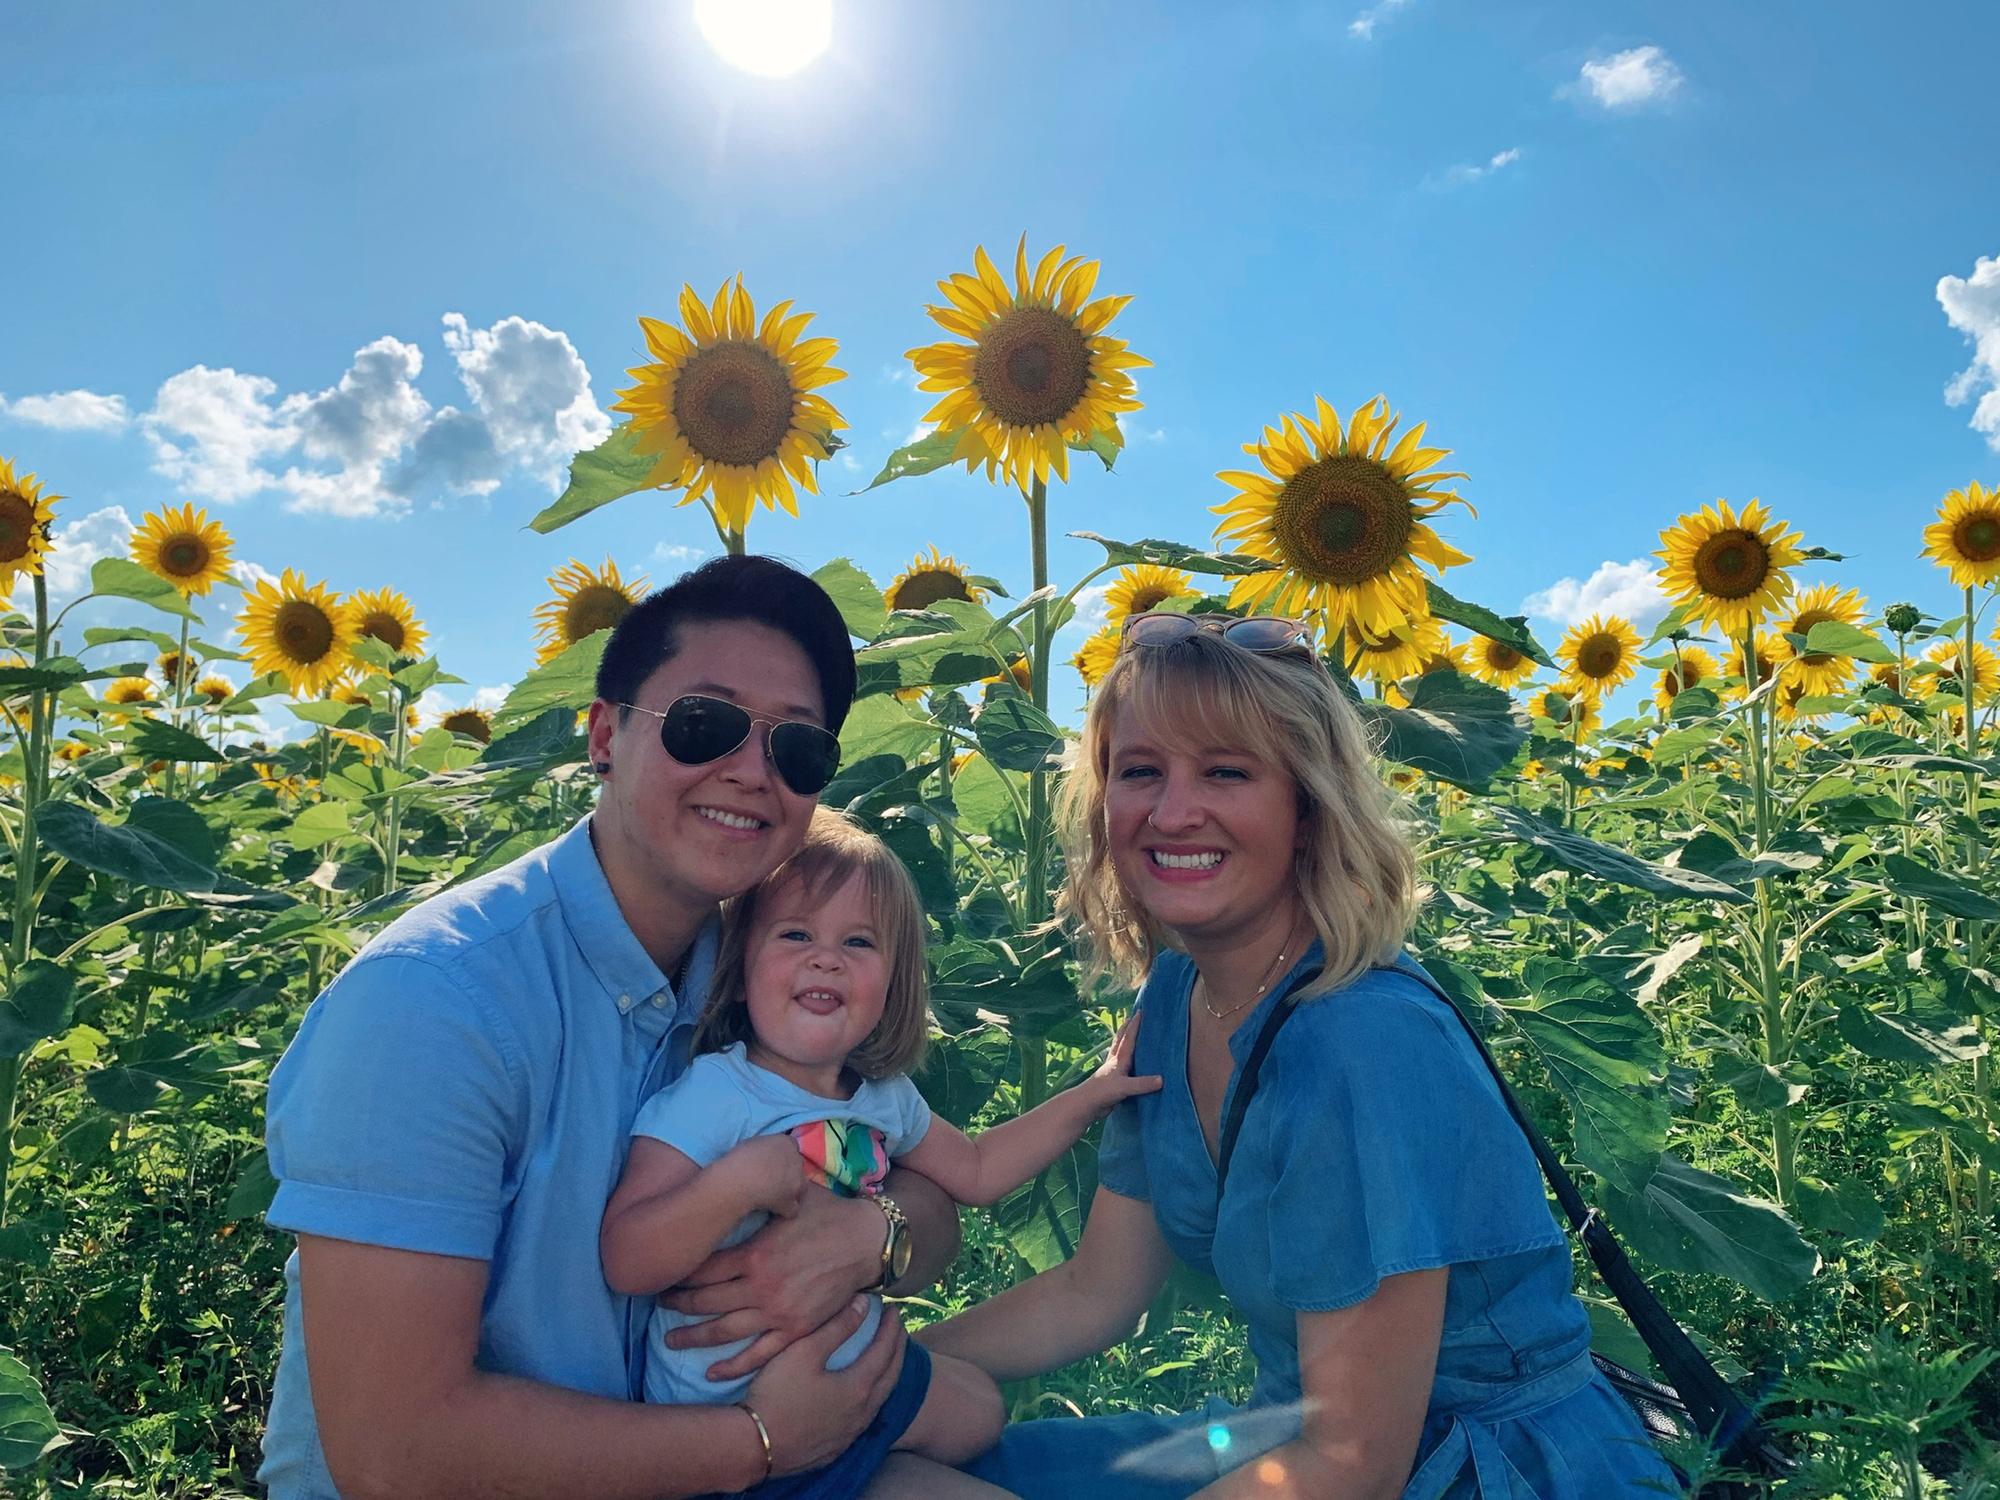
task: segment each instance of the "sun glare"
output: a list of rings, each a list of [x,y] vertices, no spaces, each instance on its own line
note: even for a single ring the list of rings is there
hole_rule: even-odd
[[[826,50],[831,38],[832,0],[695,0],[694,15],[701,32],[722,59],[741,70],[762,76],[783,77],[799,71]]]

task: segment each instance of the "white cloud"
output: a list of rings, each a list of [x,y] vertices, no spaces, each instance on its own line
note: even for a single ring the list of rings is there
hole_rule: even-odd
[[[1602,107],[1612,110],[1632,109],[1663,102],[1677,93],[1685,80],[1682,72],[1661,47],[1649,44],[1586,61],[1570,90],[1582,93]]]
[[[1977,258],[1971,278],[1945,276],[1937,283],[1936,296],[1951,326],[1959,330],[1973,346],[1972,362],[1948,384],[1944,397],[1950,406],[1962,406],[1978,395],[1969,426],[1986,436],[1989,446],[2000,453],[2000,256]]]
[[[654,547],[648,558],[648,562],[671,563],[692,563],[707,556],[710,549],[701,547],[663,541]]]
[[[502,705],[512,690],[511,685],[489,685],[476,688],[468,700],[461,693],[433,688],[422,694],[415,705],[422,721],[427,724],[444,715],[468,706],[490,714]]]
[[[928,421],[918,421],[901,440],[901,445],[906,446],[916,443],[936,429],[936,423]]]
[[[918,376],[915,367],[906,362],[885,365],[881,368],[882,379],[888,383],[902,385],[912,389],[917,388]]]
[[[1649,627],[1665,615],[1668,605],[1658,583],[1656,562],[1642,558],[1624,562],[1604,561],[1585,581],[1567,576],[1522,601],[1522,612],[1570,627],[1597,613],[1621,614],[1636,626]]]
[[[105,507],[57,525],[53,531],[45,571],[51,596],[66,600],[86,592],[92,567],[103,558],[126,555],[133,522],[122,506]]]
[[[11,402],[0,396],[0,412],[20,422],[58,430],[81,431],[113,431],[122,428],[129,418],[123,395],[105,395],[81,389],[71,391],[19,397]]]
[[[244,594],[266,581],[276,585],[280,580],[280,576],[253,561],[238,558],[232,561],[229,568],[229,578],[237,588],[217,588],[206,599],[204,606],[212,604],[216,613],[229,616],[236,612],[242,603]]]
[[[1495,153],[1485,164],[1456,164],[1436,179],[1427,180],[1426,186],[1449,188],[1469,185],[1504,169],[1520,160],[1523,154],[1521,148],[1513,147]]]
[[[1113,583],[1085,586],[1073,600],[1075,612],[1072,618],[1064,624],[1059,633],[1073,632],[1086,636],[1093,634],[1107,623],[1108,612],[1107,595]]]
[[[1360,13],[1349,23],[1348,31],[1351,36],[1363,41],[1372,40],[1379,23],[1406,6],[1410,0],[1377,0],[1377,3]]]
[[[1162,427],[1156,427],[1151,429],[1139,431],[1136,435],[1141,441],[1157,443],[1166,441],[1168,435],[1166,430]]]
[[[226,504],[270,491],[284,497],[288,508],[354,517],[401,513],[413,500],[443,492],[473,496],[492,492],[510,472],[524,472],[555,491],[572,454],[602,442],[612,427],[592,395],[588,370],[566,334],[516,316],[477,330],[459,313],[445,314],[443,338],[471,407],[432,406],[416,384],[425,363],[419,347],[387,335],[362,347],[336,383],[322,391],[282,396],[269,378],[199,365],[168,379],[140,423],[154,449],[155,468],[192,497]]]

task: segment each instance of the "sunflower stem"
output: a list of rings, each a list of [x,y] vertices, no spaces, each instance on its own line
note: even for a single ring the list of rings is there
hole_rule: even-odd
[[[181,616],[179,643],[175,658],[175,669],[169,722],[172,727],[179,729],[183,715],[190,622],[186,616]],[[166,770],[165,791],[167,798],[172,799],[176,796],[179,764],[177,760],[169,760]]]
[[[385,872],[384,895],[396,888],[400,830],[400,799],[392,788],[389,801],[385,851]],[[394,716],[392,764],[399,773],[403,771],[406,751],[406,717],[408,706],[408,689],[392,681],[391,705]]]
[[[25,749],[20,832],[15,853],[15,889],[7,953],[7,980],[11,989],[30,953],[38,867],[37,810],[46,795],[52,701],[45,712],[43,687],[35,685],[28,691],[29,735]],[[13,1143],[18,1087],[26,1059],[24,1052],[0,1059],[0,1227],[7,1222],[13,1160]],[[35,614],[34,663],[38,668],[47,660],[51,630],[45,577],[38,569],[33,576]]]
[[[1967,584],[1964,593],[1964,617],[1959,676],[1963,715],[1966,761],[1977,761],[1975,622],[1974,586]],[[1968,878],[1978,884],[1981,866],[1981,837],[1979,823],[1979,778],[1976,772],[1965,773],[1967,828],[1965,847],[1965,870]],[[1973,1059],[1973,1089],[1979,1131],[1990,1138],[1989,1109],[1992,1087],[1989,1056],[1983,1053]],[[1982,1229],[1991,1219],[1993,1208],[1991,1173],[1983,1153],[1974,1158],[1974,1207]],[[1968,963],[1974,970],[1984,966],[1985,923],[1967,918],[1965,928]],[[1976,1037],[1983,1040],[1986,1028],[1984,1016],[1972,1017]]]
[[[1769,877],[1759,877],[1754,883],[1757,911],[1755,970],[1765,1063],[1776,1068],[1788,1059],[1790,1047],[1781,989],[1777,943],[1777,919]],[[1756,841],[1753,854],[1761,854],[1768,846],[1771,819],[1770,766],[1772,747],[1765,724],[1763,700],[1751,702],[1747,750],[1751,763]],[[1796,1146],[1789,1106],[1781,1102],[1771,1110],[1772,1157],[1776,1195],[1781,1207],[1790,1207],[1796,1200]],[[1743,649],[1747,688],[1752,692],[1760,685],[1753,626],[1745,626]],[[1776,732],[1774,715],[1770,732]]]

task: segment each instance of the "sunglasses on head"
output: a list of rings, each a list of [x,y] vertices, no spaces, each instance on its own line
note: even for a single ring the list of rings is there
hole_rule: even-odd
[[[733,703],[706,695],[686,695],[676,700],[663,712],[624,702],[617,706],[651,715],[660,721],[660,741],[667,754],[682,765],[701,765],[715,762],[740,748],[757,724],[767,725],[766,754],[788,789],[800,796],[816,796],[833,778],[841,756],[837,737],[819,725],[760,717]]]
[[[1213,613],[1191,614],[1168,611],[1148,611],[1129,616],[1124,622],[1121,645],[1163,646],[1181,642],[1202,631],[1218,632],[1223,639],[1240,648],[1264,654],[1311,646],[1306,620],[1264,616],[1236,617]]]

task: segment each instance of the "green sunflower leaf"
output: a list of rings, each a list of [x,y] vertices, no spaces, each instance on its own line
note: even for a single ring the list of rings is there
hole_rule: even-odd
[[[36,814],[36,828],[42,841],[53,851],[84,867],[143,886],[187,893],[205,893],[215,890],[220,877],[214,867],[201,863],[158,835],[139,827],[104,824],[79,804],[66,802],[43,806]]]
[[[1418,677],[1408,707],[1399,709],[1365,699],[1355,705],[1365,721],[1380,736],[1383,756],[1465,789],[1482,792],[1493,776],[1512,762],[1530,733],[1526,716],[1503,690],[1453,671],[1440,670]]]
[[[1113,470],[1116,459],[1124,446],[1123,434],[1114,423],[1111,427],[1094,432],[1084,439],[1071,439],[1067,445],[1070,450],[1093,453],[1098,456],[1107,471]]]
[[[5,1346],[0,1344],[0,1469],[24,1469],[67,1441],[37,1381],[22,1362]]]
[[[152,718],[141,718],[134,721],[126,733],[126,744],[140,759],[179,762],[221,763],[226,757],[203,738]]]
[[[2000,920],[2000,903],[1985,893],[1899,853],[1889,853],[1882,862],[1887,883],[1898,894],[1916,898],[1950,915],[1973,920]]]
[[[923,475],[950,465],[959,440],[959,431],[955,430],[949,432],[933,430],[916,441],[895,450],[885,459],[882,469],[866,487],[849,494],[861,494],[895,480]]]
[[[531,529],[545,535],[603,506],[644,488],[658,455],[638,453],[636,427],[629,422],[615,429],[601,445],[577,454],[571,463],[570,482],[561,495],[528,523]]]
[[[173,585],[128,558],[103,558],[92,566],[91,591],[96,594],[129,599],[145,604],[162,612],[200,623],[200,619]]]
[[[1186,571],[1215,576],[1234,577],[1274,570],[1278,565],[1248,554],[1206,551],[1168,540],[1146,539],[1130,542],[1116,541],[1087,530],[1068,533],[1072,537],[1097,543],[1105,549],[1108,564],[1119,566],[1141,563],[1180,568]]]
[[[1733,904],[1751,904],[1753,897],[1737,887],[1706,873],[1649,863],[1621,849],[1562,829],[1509,807],[1494,805],[1488,810],[1496,823],[1513,839],[1536,847],[1566,869],[1664,896],[1701,898]]]
[[[1482,606],[1458,599],[1434,582],[1427,582],[1426,588],[1432,615],[1462,626],[1486,638],[1507,646],[1543,666],[1554,668],[1556,664],[1527,628],[1526,616],[1502,617]]]
[[[1801,1287],[1818,1271],[1819,1257],[1780,1208],[1721,1177],[1694,1168],[1668,1152],[1640,1194],[1627,1193],[1607,1181],[1598,1190],[1617,1234],[1641,1257],[1664,1269],[1718,1274],[1730,1278],[1768,1302],[1780,1301]]]
[[[1804,651],[1810,655],[1843,657],[1869,663],[1894,663],[1896,655],[1870,632],[1840,621],[1824,620],[1813,624],[1803,639]],[[1794,636],[1787,637],[1796,643],[1802,638]]]
[[[595,675],[611,633],[604,628],[571,645],[546,664],[534,669],[516,683],[494,716],[493,731],[497,738],[519,728],[553,707],[564,707],[575,711],[587,708],[595,698]]]
[[[887,613],[887,605],[883,594],[866,572],[845,556],[829,561],[810,575],[832,598],[850,634],[863,641],[873,640],[882,630]]]

